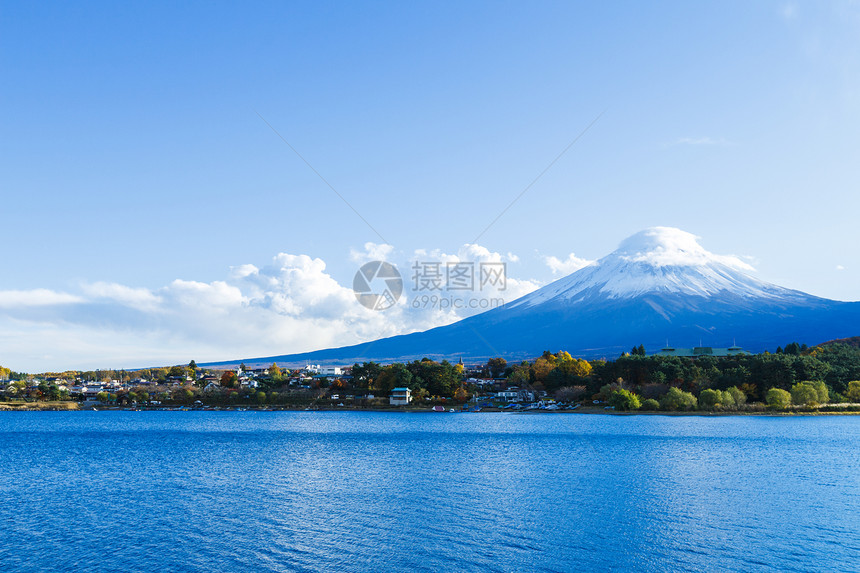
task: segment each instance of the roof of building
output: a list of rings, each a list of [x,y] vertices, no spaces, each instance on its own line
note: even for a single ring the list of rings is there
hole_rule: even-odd
[[[653,355],[660,356],[673,356],[694,358],[704,356],[725,357],[751,354],[737,346],[725,348],[718,348],[701,346],[690,348],[681,348],[665,347]]]

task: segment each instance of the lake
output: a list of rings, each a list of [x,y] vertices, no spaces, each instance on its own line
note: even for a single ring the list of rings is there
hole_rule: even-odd
[[[236,571],[844,571],[860,569],[860,417],[654,416],[324,412],[86,412],[0,412],[0,571],[64,571],[87,572],[168,571],[189,572]]]

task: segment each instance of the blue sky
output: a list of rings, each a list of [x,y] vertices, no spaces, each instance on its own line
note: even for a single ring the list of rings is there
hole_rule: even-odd
[[[313,321],[278,326],[278,312],[264,321],[271,343],[261,343],[248,316],[219,319],[178,310],[178,319],[222,332],[218,339],[154,318],[149,295],[180,301],[182,288],[217,290],[244,265],[273,268],[261,290],[278,296],[285,275],[315,277],[333,288],[349,286],[368,243],[387,244],[385,255],[407,263],[420,250],[446,256],[476,256],[467,245],[597,116],[599,120],[477,241],[486,260],[503,257],[524,292],[557,277],[546,257],[596,259],[613,250],[622,239],[648,226],[667,225],[690,231],[711,251],[748,257],[762,279],[830,298],[860,300],[857,215],[860,205],[860,5],[856,2],[420,2],[96,3],[4,3],[0,16],[0,177],[3,211],[0,337],[0,363],[18,369],[127,366],[234,358],[234,353],[282,353],[436,324],[404,319],[364,331],[359,313],[345,322],[324,322],[344,311],[347,298],[325,309],[309,294],[302,307]],[[371,225],[366,225],[259,117],[264,117]],[[105,302],[119,299],[137,304],[133,313]],[[240,288],[238,305],[254,298]]]

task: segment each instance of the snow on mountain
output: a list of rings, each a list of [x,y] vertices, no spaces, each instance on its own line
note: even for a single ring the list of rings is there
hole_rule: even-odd
[[[806,296],[800,293],[761,281],[748,274],[753,268],[735,256],[719,255],[709,252],[700,245],[696,236],[676,228],[664,227],[653,227],[640,232],[623,241],[617,250],[575,273],[554,282],[510,304],[509,309],[520,306],[531,307],[552,301],[574,303],[599,297],[606,298],[632,298],[651,293],[656,294],[674,293],[706,297],[727,293],[744,298],[761,298],[775,300],[788,300]]]
[[[542,351],[563,349],[582,357],[610,357],[641,343],[650,351],[658,350],[668,340],[680,347],[700,345],[729,346],[736,342],[748,350],[758,352],[794,341],[814,344],[831,339],[857,335],[860,328],[860,302],[842,302],[825,299],[766,283],[748,274],[754,269],[737,257],[713,254],[700,245],[696,236],[675,228],[653,227],[627,238],[615,251],[596,262],[515,301],[449,325],[421,332],[391,337],[357,345],[308,353],[244,360],[256,364],[296,364],[303,362],[343,364],[371,360],[390,362],[423,358],[484,360],[496,356],[517,359],[538,356]]]

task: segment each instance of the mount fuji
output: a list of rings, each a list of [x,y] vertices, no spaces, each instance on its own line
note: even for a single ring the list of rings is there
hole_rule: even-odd
[[[473,360],[502,356],[508,360],[535,357],[545,350],[566,350],[575,356],[612,358],[638,344],[653,352],[669,342],[680,347],[737,345],[756,353],[793,341],[815,344],[832,339],[857,335],[860,330],[860,302],[842,302],[821,298],[761,281],[749,274],[754,269],[737,257],[717,255],[705,250],[694,235],[675,228],[653,227],[627,238],[615,251],[588,266],[505,305],[446,326],[346,347],[244,361],[255,364],[316,362],[341,364],[372,360],[384,362],[418,359],[422,357]]]

